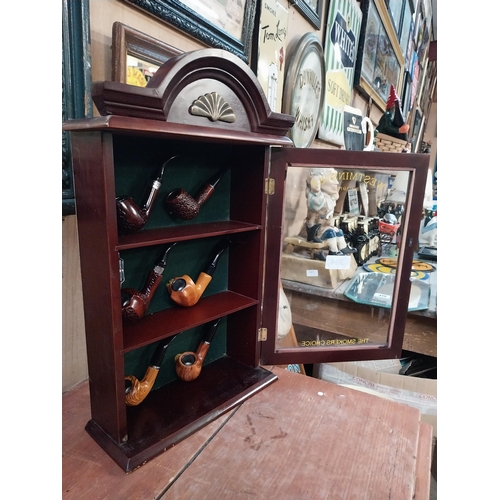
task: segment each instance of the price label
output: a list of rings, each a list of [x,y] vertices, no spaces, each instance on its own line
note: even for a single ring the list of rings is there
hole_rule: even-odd
[[[374,293],[373,297],[373,301],[375,301],[384,304],[390,304],[391,302],[392,296],[387,294],[378,293]]]
[[[325,269],[349,269],[351,261],[351,255],[328,255],[326,258]]]

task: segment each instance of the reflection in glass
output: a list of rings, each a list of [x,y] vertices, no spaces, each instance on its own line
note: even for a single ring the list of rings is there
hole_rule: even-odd
[[[314,168],[294,166],[288,169],[285,190],[285,208],[281,270],[282,284],[290,306],[296,339],[296,348],[345,348],[362,344],[387,345],[393,298],[392,290],[398,267],[398,248],[405,212],[408,173],[382,170],[336,168],[332,166]],[[428,306],[429,291],[422,282],[415,286],[416,308]],[[280,339],[277,346],[283,346]]]
[[[390,273],[384,272],[365,272],[358,274],[351,280],[345,293],[347,297],[359,303],[364,304],[387,308],[391,307],[393,295],[395,279],[395,275]],[[415,279],[411,279],[412,283],[408,307],[408,311],[423,310],[429,308],[430,295],[431,291],[430,284]]]
[[[408,46],[408,44],[412,19],[412,14],[409,3],[409,0],[406,0],[405,5],[404,17],[402,22],[400,39],[400,44],[403,54],[405,54]]]
[[[241,40],[242,34],[246,2],[245,0],[181,0],[181,2],[190,8],[199,15],[238,40]]]
[[[399,0],[389,0],[389,4],[388,9],[391,16],[394,27],[396,33],[399,34],[399,29],[401,14],[403,3]]]
[[[141,87],[146,87],[148,81],[152,78],[159,67],[159,65],[148,62],[129,55],[127,53],[127,68],[126,83],[130,85],[140,86]]]

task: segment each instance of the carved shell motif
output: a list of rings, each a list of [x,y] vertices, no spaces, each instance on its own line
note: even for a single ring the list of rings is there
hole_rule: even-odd
[[[234,112],[230,105],[216,92],[212,92],[199,97],[192,104],[189,109],[190,114],[197,116],[201,116],[206,117],[212,121],[224,121],[232,124],[235,120]]]

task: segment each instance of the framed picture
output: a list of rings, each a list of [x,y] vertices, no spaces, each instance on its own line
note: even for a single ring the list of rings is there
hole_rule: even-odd
[[[404,67],[404,57],[396,34],[386,6],[382,0],[361,0],[361,7],[363,18],[360,40],[357,57],[354,83],[360,91],[371,98],[381,110],[385,110],[387,99],[389,95],[390,86],[394,85],[396,93],[400,94]]]
[[[412,67],[411,75],[412,83],[411,100],[410,107],[413,108],[416,103],[415,98],[416,100],[420,78],[421,69],[418,58],[416,53],[414,53]]]
[[[256,63],[252,69],[255,72],[268,101],[271,111],[280,113],[282,108],[282,102],[285,73],[287,39],[289,10],[283,6],[284,0],[262,0],[260,10],[259,29],[254,41],[257,41],[257,57],[253,58]]]
[[[255,15],[256,2],[253,0],[123,0],[182,31],[210,47],[224,49],[236,55],[248,63],[251,46]]]
[[[172,57],[181,53],[182,51],[170,45],[148,35],[116,21],[113,25],[112,38],[112,80],[120,82],[144,87],[157,69],[166,61]]]
[[[423,19],[423,15],[421,9],[422,9],[422,5],[420,2],[420,9],[416,12],[414,21],[413,40],[416,45],[418,45],[419,39],[419,35],[421,32],[422,25]]]
[[[427,51],[429,46],[429,40],[430,42],[428,26],[426,22],[424,22],[422,30],[422,36],[420,40],[420,42],[417,49],[417,52],[419,60],[424,60],[427,55]]]
[[[410,37],[413,20],[413,10],[411,5],[410,0],[405,0],[405,7],[401,19],[401,24],[399,29],[398,36],[400,43],[401,49],[404,55],[407,49]]]
[[[295,8],[304,17],[318,30],[320,29],[323,3],[323,0],[296,0],[295,2],[291,2]]]
[[[409,71],[405,71],[404,82],[402,88],[401,111],[406,123],[408,123],[408,118],[410,110],[412,90],[412,83],[411,76]]]
[[[412,74],[413,70],[413,60],[415,52],[415,48],[413,40],[411,36],[410,35],[406,52],[405,63],[405,69],[411,72]]]
[[[426,59],[423,63],[421,67],[421,73],[419,78],[417,94],[416,99],[416,104],[419,108],[423,109],[424,107],[422,104],[422,94],[425,83],[427,79],[427,75],[428,59]]]
[[[419,109],[415,109],[414,117],[411,132],[409,136],[409,141],[411,144],[411,151],[415,153],[419,153],[420,138],[423,127],[423,122],[424,118],[422,113]]]
[[[422,108],[425,115],[429,116],[431,112],[430,109],[432,105],[434,98],[434,93],[436,82],[436,61],[430,61],[430,58],[427,64],[427,68],[426,77],[423,85],[421,103],[422,101]]]
[[[385,2],[391,21],[402,51],[404,53],[407,47],[413,18],[414,8],[414,4],[413,0],[385,0]]]
[[[90,44],[90,22],[89,1],[74,2],[70,0],[64,0],[62,4],[62,120],[92,117],[91,82],[91,60],[88,48]],[[72,154],[69,131],[62,131],[62,216],[72,215],[76,214],[76,207],[72,161]]]
[[[401,15],[403,11],[404,3],[400,0],[387,0],[386,3],[393,25],[396,32],[398,34],[400,23]]]

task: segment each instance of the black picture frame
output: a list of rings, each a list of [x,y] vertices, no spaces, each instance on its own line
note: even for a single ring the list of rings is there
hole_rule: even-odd
[[[294,6],[299,13],[304,17],[318,30],[320,30],[323,5],[323,0],[292,0],[290,3]]]
[[[77,2],[70,0],[63,0],[62,7],[62,120],[92,117],[91,82],[90,33],[89,0],[84,0]],[[72,163],[72,156],[69,135],[69,131],[62,131],[62,216],[74,215],[76,211]]]
[[[402,102],[401,110],[403,117],[407,120],[411,110],[411,103],[412,85],[412,81],[410,73],[407,69],[405,72],[403,85],[402,88],[402,95],[401,104]]]
[[[210,47],[222,49],[232,53],[248,63],[251,50],[256,8],[256,0],[239,0],[244,6],[244,13],[242,25],[242,36],[239,40],[211,22],[179,0],[123,0],[124,2],[134,6],[182,31]]]
[[[409,136],[409,141],[412,147],[411,150],[412,152],[417,153],[419,152],[420,134],[424,118],[423,114],[420,109],[415,109],[414,114],[411,133]]]

